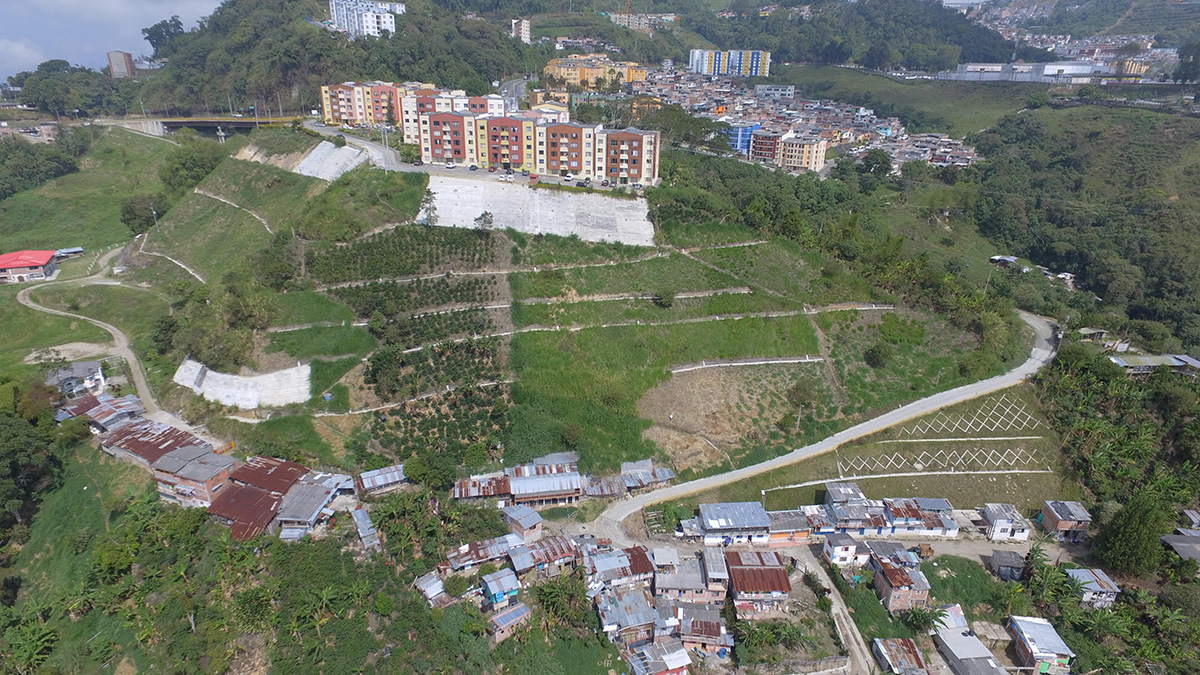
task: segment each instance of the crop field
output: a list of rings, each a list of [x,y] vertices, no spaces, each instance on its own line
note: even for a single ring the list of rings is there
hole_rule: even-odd
[[[428,183],[428,175],[422,172],[387,172],[364,166],[348,172],[332,183],[322,192],[308,201],[296,225],[297,231],[303,237],[313,240],[346,242],[384,225],[408,223],[416,216]]]
[[[472,385],[479,383],[504,380],[499,340],[493,339],[481,339],[427,347],[415,352],[406,353],[398,346],[383,347],[372,354],[368,361],[367,380],[372,383],[379,398],[386,401],[401,401],[459,384]]]
[[[372,426],[372,436],[397,459],[411,457],[415,452],[432,449],[453,454],[457,462],[473,470],[479,469],[483,464],[498,459],[499,453],[495,449],[508,430],[509,389],[505,386],[465,387],[393,408],[382,414]]]
[[[848,101],[868,105],[890,104],[901,107],[909,107],[945,122],[946,128],[938,129],[959,137],[990,127],[1002,117],[1024,108],[1029,94],[1038,91],[1046,91],[1047,85],[1012,83],[989,83],[917,80],[901,82],[884,76],[836,66],[815,66],[803,65],[772,68],[773,79],[795,86],[807,96]],[[869,103],[863,100],[864,94],[872,99]]]
[[[321,322],[351,322],[355,315],[343,304],[325,294],[309,291],[301,291],[275,295],[276,311],[273,324],[277,326],[290,326]]]
[[[220,196],[264,218],[274,231],[281,231],[299,217],[309,199],[323,190],[326,184],[322,181],[264,164],[227,158],[199,184],[198,189]]]
[[[79,171],[52,180],[33,190],[21,192],[0,203],[0,250],[52,250],[80,245],[89,250],[128,240],[133,235],[120,220],[120,201],[132,194],[149,194],[164,190],[157,173],[174,146],[166,141],[143,136],[118,128],[111,128],[98,139],[88,153],[78,160]]]
[[[430,308],[458,304],[473,304],[480,305],[492,302],[497,298],[498,287],[503,281],[494,276],[451,277],[447,276],[430,279],[420,279],[409,282],[380,282],[331,289],[330,294],[348,305],[355,316],[367,318],[378,312],[387,317],[396,317],[423,308]]]
[[[364,355],[376,346],[376,341],[364,328],[352,326],[318,326],[309,328],[271,334],[268,352],[282,351],[297,359],[307,359],[318,356]]]
[[[218,280],[231,270],[242,268],[254,255],[270,243],[272,236],[258,220],[244,211],[205,196],[193,193],[187,195],[160,222],[161,231],[153,230],[147,233],[146,250],[171,256],[194,269],[206,280]]]
[[[86,322],[51,315],[35,311],[17,303],[15,296],[21,288],[17,286],[0,286],[0,324],[3,328],[5,350],[0,351],[0,369],[7,373],[20,374],[32,374],[37,367],[24,363],[23,359],[34,351],[73,342],[111,344],[111,336],[105,331]]]
[[[467,229],[406,225],[357,240],[347,246],[311,246],[307,255],[308,272],[313,278],[328,283],[355,281],[369,281],[386,278],[454,271],[475,270],[493,261],[495,256],[493,240],[489,233],[482,233]]]
[[[741,284],[731,276],[711,269],[679,253],[643,261],[593,267],[514,273],[509,276],[514,299],[568,297],[618,293],[659,293],[735,287]]]
[[[747,284],[759,286],[772,292],[795,298],[803,298],[807,304],[817,306],[841,302],[854,301],[866,302],[872,300],[873,292],[866,280],[848,273],[841,265],[828,263],[819,252],[802,249],[797,243],[786,240],[773,240],[762,245],[711,249],[695,252],[697,258],[725,270]]]

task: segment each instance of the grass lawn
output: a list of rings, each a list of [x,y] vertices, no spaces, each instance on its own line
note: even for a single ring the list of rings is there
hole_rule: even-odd
[[[319,356],[363,355],[374,348],[378,342],[364,328],[351,326],[336,326],[324,327],[321,326],[271,334],[270,341],[267,351],[272,352],[283,351],[298,359],[306,359]]]
[[[940,128],[932,129],[960,136],[987,128],[1004,116],[1024,108],[1029,94],[1049,89],[1046,85],[1010,83],[984,83],[920,80],[900,82],[886,77],[843,67],[802,65],[772,67],[773,79],[781,83],[794,85],[807,96],[816,98],[855,101],[868,94],[873,104],[890,104],[900,107],[909,107],[928,116]]]
[[[648,247],[632,246],[619,243],[596,243],[583,241],[576,236],[566,237],[545,234],[529,235],[509,228],[503,233],[512,243],[513,264],[524,265],[571,264],[626,260],[651,253],[654,249]]]
[[[27,355],[36,350],[55,346],[70,342],[86,342],[104,344],[111,344],[111,336],[105,331],[87,322],[55,316],[30,309],[18,304],[15,297],[23,285],[0,286],[0,324],[3,328],[3,349],[0,353],[0,371],[16,375],[32,375],[36,370],[36,366],[24,364],[23,360]]]
[[[306,152],[319,143],[321,139],[300,131],[294,131],[289,128],[258,128],[250,134],[249,142],[268,155],[283,155]]]
[[[79,245],[89,250],[127,240],[133,235],[120,220],[120,203],[128,195],[157,192],[163,189],[157,174],[166,157],[175,147],[168,142],[140,135],[118,128],[110,128],[96,141],[91,150],[78,160],[80,171],[54,179],[34,189],[19,193],[0,203],[0,250],[39,249],[57,249]]]
[[[272,236],[258,220],[242,210],[203,195],[189,193],[160,221],[161,231],[150,230],[146,250],[171,256],[194,269],[208,282],[219,281],[226,273],[240,268],[270,243]]]
[[[340,380],[343,376],[362,361],[358,356],[351,356],[334,361],[316,360],[311,361],[310,386],[313,397],[318,397]],[[325,402],[321,400],[318,405],[324,409]]]
[[[515,273],[509,276],[514,299],[519,300],[532,297],[556,297],[573,294],[582,295],[633,293],[649,294],[664,291],[676,292],[734,287],[742,285],[731,276],[711,269],[680,254],[674,254],[667,257],[659,257],[644,261],[607,266]]]
[[[198,187],[202,190],[221,196],[263,217],[275,232],[286,231],[305,208],[308,199],[325,189],[325,181],[300,175],[273,166],[230,158],[223,161]]]
[[[831,265],[816,251],[804,250],[797,243],[784,239],[774,239],[767,243],[754,246],[713,249],[697,252],[698,258],[727,271],[748,283],[803,301],[814,306],[850,301],[871,301],[876,294],[864,279],[847,273],[841,265]]]
[[[955,556],[939,556],[932,563],[921,566],[930,583],[932,597],[936,599],[936,605],[955,603],[961,604],[969,620],[983,620],[1003,624],[1008,615],[1006,611],[1006,595],[1008,586],[990,573],[977,561]],[[1033,604],[1027,593],[1021,593],[1014,601],[1011,614],[1026,615],[1034,612]]]
[[[340,466],[333,454],[330,446],[315,429],[312,417],[305,415],[290,415],[272,419],[256,424],[248,424],[224,418],[215,418],[209,421],[210,430],[215,434],[233,438],[238,456],[258,454],[289,459],[314,468]]]
[[[670,307],[664,309],[650,300],[643,299],[550,304],[514,305],[513,320],[517,327],[532,325],[554,326],[593,325],[630,321],[659,322],[711,316],[781,310],[786,311],[803,309],[801,303],[758,292],[747,294],[725,294],[699,298],[676,298]]]
[[[34,292],[33,297],[37,302],[47,307],[91,317],[114,325],[134,341],[148,337],[153,330],[155,322],[161,317],[167,315],[170,308],[167,300],[151,291],[132,287],[104,285],[90,285],[78,287],[53,286]]]
[[[638,326],[522,334],[513,338],[511,364],[517,375],[513,428],[507,447],[511,459],[523,461],[549,452],[578,449],[583,470],[616,469],[621,461],[651,456],[654,449],[640,434],[650,424],[636,415],[637,399],[666,376],[667,366],[710,359],[814,353],[817,345],[813,328],[806,315],[777,319],[751,319],[666,326]]]
[[[348,241],[370,230],[384,225],[410,222],[419,211],[420,202],[428,185],[428,175],[420,172],[385,172],[366,166],[361,166],[346,173],[322,192],[309,200],[296,225],[297,233],[311,240]]]
[[[745,226],[714,222],[706,223],[682,223],[673,220],[662,223],[659,228],[666,243],[674,246],[688,248],[694,247],[715,246],[756,241],[765,239],[762,233]]]
[[[625,666],[616,647],[610,644],[601,647],[595,641],[567,640],[555,637],[551,652],[562,666],[562,672],[574,675],[606,675],[615,669],[624,673]]]
[[[327,295],[311,291],[277,294],[275,298],[277,310],[273,324],[277,326],[290,326],[320,322],[351,322],[354,318],[348,307]]]

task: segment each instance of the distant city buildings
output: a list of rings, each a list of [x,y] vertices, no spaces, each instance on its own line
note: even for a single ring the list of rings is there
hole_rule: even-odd
[[[759,50],[732,50],[728,51],[692,49],[689,58],[689,68],[692,72],[707,75],[742,77],[766,77],[770,74],[771,52]]]
[[[655,14],[609,13],[608,17],[613,23],[635,31],[652,34],[653,30],[663,25],[676,22],[678,18],[675,13]]]
[[[1044,63],[971,63],[959,64],[956,70],[938,73],[936,77],[941,80],[1029,82],[1055,84],[1081,84],[1098,83],[1100,79],[1114,76],[1118,73],[1114,67],[1097,61],[1064,61]]]
[[[389,34],[395,34],[395,15],[406,13],[406,7],[403,3],[387,2],[378,2],[367,0],[330,0],[329,6],[331,19],[336,27],[341,31],[352,37],[371,36],[380,38],[385,31]]]
[[[605,56],[589,54],[574,54],[561,58],[551,59],[543,70],[543,76],[557,80],[563,86],[576,86],[586,90],[602,88],[601,84],[610,85],[616,83],[624,85],[644,81],[648,71],[647,67],[633,62],[616,62]]]

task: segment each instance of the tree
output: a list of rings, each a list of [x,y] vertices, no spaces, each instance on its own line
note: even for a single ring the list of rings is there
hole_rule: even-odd
[[[31,675],[45,662],[57,639],[56,633],[48,626],[38,623],[23,623],[5,630],[4,640],[7,644],[11,662],[17,674],[24,675]]]
[[[1200,81],[1200,42],[1193,42],[1181,46],[1178,51],[1179,64],[1171,77],[1177,82],[1191,82]]]
[[[420,158],[420,147],[414,144],[401,143],[399,146],[399,153],[401,161],[407,163],[412,163],[418,161]]]
[[[194,187],[214,169],[227,155],[225,149],[213,140],[193,139],[183,143],[170,153],[159,172],[160,178],[167,187],[176,192],[180,192]]]
[[[1043,107],[1050,103],[1050,95],[1046,92],[1033,92],[1028,95],[1026,105],[1028,108],[1035,109]]]
[[[860,172],[865,174],[874,176],[879,179],[884,179],[891,173],[892,167],[892,163],[890,155],[883,149],[876,148],[868,151],[863,158],[860,168]]]
[[[444,589],[447,594],[453,597],[460,597],[468,590],[469,584],[468,580],[464,576],[455,575],[447,579],[444,583]]]
[[[183,26],[177,14],[170,18],[159,22],[150,27],[142,29],[142,33],[147,42],[151,45],[155,57],[163,56],[170,51],[165,49],[172,40],[184,33]]]
[[[1121,508],[1107,527],[1102,528],[1096,543],[1096,557],[1104,565],[1126,574],[1143,575],[1156,571],[1164,559],[1164,550],[1160,542],[1160,537],[1171,530],[1173,519],[1164,504],[1156,497],[1143,490],[1138,492]]]
[[[427,188],[420,202],[420,211],[425,213],[425,224],[432,226],[437,224],[438,218],[435,202],[435,193],[431,190]]]
[[[674,291],[664,289],[658,292],[653,296],[652,300],[655,305],[661,308],[668,309],[673,306],[676,295]]]
[[[886,41],[876,41],[867,51],[863,60],[863,65],[867,68],[875,70],[885,70],[890,68],[894,57],[893,51]]]
[[[887,342],[879,342],[874,345],[865,351],[863,355],[864,359],[869,366],[876,369],[885,367],[891,359],[893,354],[893,349]]]
[[[474,226],[476,230],[483,231],[490,231],[494,224],[494,218],[492,213],[488,211],[484,211],[474,219]]]
[[[948,616],[948,611],[940,607],[931,608],[919,607],[912,607],[905,612],[903,619],[904,623],[916,630],[923,633],[927,633],[944,624]]]
[[[135,235],[146,232],[155,224],[157,217],[165,213],[170,206],[166,196],[161,193],[154,194],[146,194],[132,195],[122,200],[121,205],[120,219]]]

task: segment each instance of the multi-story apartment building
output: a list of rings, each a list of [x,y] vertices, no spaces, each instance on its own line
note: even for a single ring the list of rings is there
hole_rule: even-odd
[[[767,77],[770,73],[771,52],[761,50],[729,50],[731,51],[692,49],[689,56],[689,68],[692,72],[707,75],[742,77]]]
[[[406,13],[406,7],[403,3],[389,2],[378,2],[366,0],[330,0],[330,15],[333,22],[339,29],[351,36],[364,36],[381,37],[385,31],[389,34],[395,34],[395,15]]]
[[[519,39],[523,43],[528,44],[532,44],[531,33],[531,25],[529,19],[513,19],[511,22],[510,36],[515,39]]]
[[[780,140],[777,162],[785,171],[792,172],[808,171],[819,172],[825,167],[828,148],[828,140],[819,137],[807,136],[794,136]]]
[[[600,147],[597,143],[598,134],[603,132],[601,125],[589,125],[578,123],[544,124],[537,127],[536,172],[540,174],[562,175],[566,173],[588,177],[595,177],[597,164],[603,161],[602,157],[598,157]]]
[[[631,62],[616,62],[606,57],[592,54],[573,54],[563,58],[551,59],[543,70],[543,75],[557,79],[565,85],[571,85],[586,89],[595,89],[598,80],[603,80],[607,85],[617,81],[624,84],[646,81],[647,67]]]
[[[657,179],[659,169],[660,135],[659,131],[646,131],[629,128],[618,131],[605,131],[598,134],[598,141],[603,153],[603,164],[598,159],[596,168],[603,171],[599,178],[606,179],[615,184],[632,184],[652,182]]]
[[[752,132],[750,141],[749,158],[753,161],[769,164],[778,164],[779,148],[780,144],[783,139],[792,137],[792,132],[775,129],[759,129]]]
[[[437,112],[465,112],[475,115],[487,114],[494,115],[502,115],[506,112],[503,98],[497,95],[469,97],[463,90],[440,90],[430,87],[406,91],[400,98],[401,115],[399,121],[401,125],[405,143],[416,144],[421,141],[421,116]]]
[[[321,87],[322,107],[324,123],[332,125],[382,124],[393,122],[396,118],[397,105],[396,88],[392,84],[380,82],[347,82],[339,84]]]

